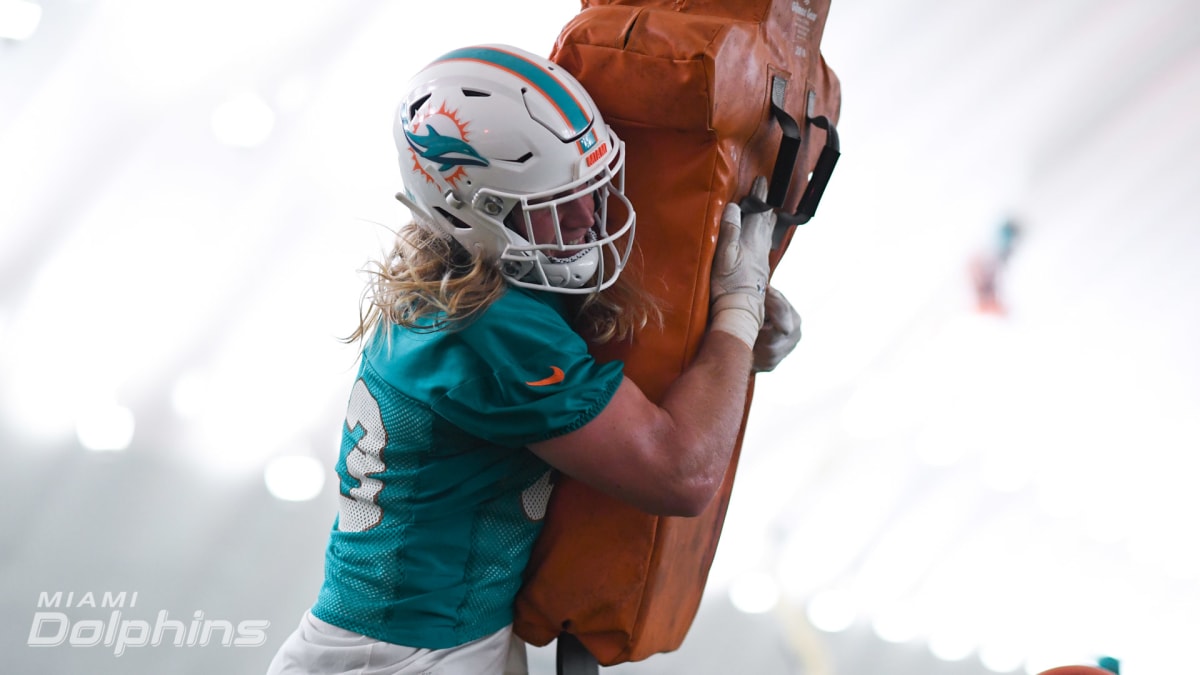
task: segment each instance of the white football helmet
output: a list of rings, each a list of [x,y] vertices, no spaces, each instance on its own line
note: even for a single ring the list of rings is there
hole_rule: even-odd
[[[411,210],[418,223],[452,236],[474,254],[496,259],[506,280],[517,286],[577,294],[599,291],[613,284],[629,258],[635,226],[635,212],[623,192],[624,145],[605,123],[590,96],[576,79],[552,61],[507,45],[480,45],[450,51],[421,70],[409,83],[395,117],[394,132],[405,191],[395,196]],[[590,230],[564,238],[559,207],[589,195],[595,206]],[[534,238],[534,221],[553,223],[553,234]]]

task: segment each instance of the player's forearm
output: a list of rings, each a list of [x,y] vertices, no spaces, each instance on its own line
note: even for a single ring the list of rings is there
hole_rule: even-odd
[[[662,406],[672,420],[675,439],[672,461],[676,463],[681,481],[685,482],[691,511],[698,513],[709,503],[724,479],[741,428],[752,361],[752,352],[744,342],[724,332],[710,331],[705,337],[693,362],[665,393]]]

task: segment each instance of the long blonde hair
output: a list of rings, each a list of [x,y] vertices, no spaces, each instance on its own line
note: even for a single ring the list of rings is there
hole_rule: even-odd
[[[370,262],[365,271],[370,277],[361,297],[359,326],[345,341],[361,341],[371,336],[384,324],[393,324],[419,333],[456,328],[478,316],[506,291],[507,285],[495,261],[472,255],[453,238],[439,234],[413,221],[398,231],[392,249],[383,259]],[[661,326],[663,321],[658,299],[640,287],[626,273],[605,291],[572,297],[572,327],[586,339],[598,344],[631,338],[634,332],[651,324]]]

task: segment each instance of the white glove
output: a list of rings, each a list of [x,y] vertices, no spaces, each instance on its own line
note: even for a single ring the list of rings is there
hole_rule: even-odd
[[[773,287],[768,287],[765,300],[765,319],[759,332],[753,351],[753,365],[755,372],[768,372],[774,369],[787,355],[791,353],[801,339],[801,317],[784,295]]]
[[[764,319],[764,300],[770,272],[768,259],[776,217],[772,210],[746,213],[738,204],[731,203],[726,205],[722,218],[711,276],[711,330],[729,333],[753,348]],[[767,182],[765,177],[757,177],[752,187],[752,194],[761,203],[767,196]]]

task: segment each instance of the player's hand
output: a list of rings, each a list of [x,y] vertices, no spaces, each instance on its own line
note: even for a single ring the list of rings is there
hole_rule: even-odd
[[[760,211],[747,210],[734,203],[726,204],[722,218],[711,276],[711,330],[726,332],[736,336],[753,349],[764,319],[764,302],[770,271],[768,259],[776,216],[771,209]],[[751,193],[760,204],[766,199],[768,181],[760,175],[753,184]]]
[[[765,318],[753,348],[753,365],[755,372],[770,372],[789,354],[793,351],[801,338],[801,319],[799,314],[783,294],[773,287],[767,287],[765,301]]]

